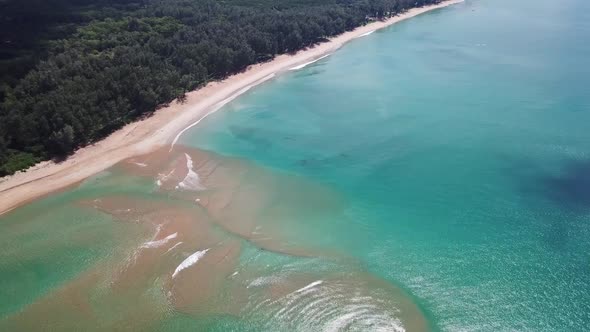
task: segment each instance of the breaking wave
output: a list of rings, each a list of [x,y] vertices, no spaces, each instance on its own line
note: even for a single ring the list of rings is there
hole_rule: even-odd
[[[316,59],[302,64],[291,68],[288,70],[293,71],[298,70],[303,68],[318,61],[327,57],[331,55],[332,54],[327,54],[323,56]]]
[[[157,248],[162,246],[169,242],[171,240],[177,237],[178,233],[174,233],[160,240],[152,241],[147,242],[142,245],[141,248]]]
[[[276,299],[265,299],[250,309],[252,314],[263,313],[263,320],[267,330],[314,331],[379,331],[402,332],[407,330],[400,319],[400,311],[389,294],[381,293],[377,290],[372,290],[363,285],[352,282],[318,280]]]
[[[366,33],[360,35],[359,38],[362,37],[363,37],[367,36],[375,32],[375,30],[371,30],[373,31],[370,31]]]
[[[198,251],[194,253],[188,257],[177,267],[172,275],[172,278],[176,277],[180,272],[189,267],[197,263],[209,250],[210,249],[204,249],[206,250]]]
[[[183,180],[176,186],[176,189],[193,190],[202,190],[206,188],[200,184],[200,179],[193,167],[194,167],[192,158],[187,154],[185,152],[186,161],[186,165],[188,170],[187,174]]]

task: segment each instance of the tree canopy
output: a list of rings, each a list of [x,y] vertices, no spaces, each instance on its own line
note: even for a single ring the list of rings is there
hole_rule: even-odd
[[[296,51],[367,23],[368,17],[381,18],[399,13],[412,7],[441,2],[437,0],[153,0],[4,0],[0,5],[0,175],[9,174],[43,160],[67,156],[77,148],[100,139],[129,122],[151,113],[159,107],[213,80],[218,80],[245,69],[249,65],[271,59],[277,55]]]

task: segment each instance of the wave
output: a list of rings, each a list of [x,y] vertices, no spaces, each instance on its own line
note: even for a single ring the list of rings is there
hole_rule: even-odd
[[[170,147],[170,152],[174,146],[178,141],[183,134],[188,130],[197,125],[204,119],[218,110],[223,106],[249,90],[253,87],[270,79],[276,75],[272,73],[263,78],[251,84],[246,86],[238,91],[227,98],[215,104],[210,111],[205,114],[197,120],[186,127],[177,134],[173,140]]]
[[[187,258],[177,267],[172,275],[172,278],[176,277],[180,272],[189,267],[197,263],[210,249],[209,248],[204,250],[195,252]]]
[[[160,240],[146,242],[140,247],[143,248],[156,248],[160,247],[164,245],[171,240],[177,237],[178,235],[178,233],[174,233]]]
[[[166,253],[167,253],[173,250],[179,246],[183,244],[182,240],[181,242],[176,243],[175,245],[168,249]]]
[[[288,70],[293,71],[298,70],[303,68],[318,61],[327,57],[331,55],[331,53],[330,53],[316,59],[302,64],[291,68]]]
[[[374,30],[370,31],[366,33],[362,34],[359,36],[358,37],[358,38],[367,36],[375,32],[377,30]]]
[[[281,278],[276,276],[265,276],[257,278],[250,283],[246,288],[257,287],[263,286],[271,284],[275,284],[281,281]]]
[[[173,172],[174,174],[174,169],[167,174],[159,173],[158,176],[156,183],[157,186],[160,187],[161,187],[162,183],[162,181],[166,181],[172,174]]]
[[[176,186],[176,189],[193,190],[202,190],[206,188],[201,185],[199,176],[194,169],[193,161],[191,157],[185,152],[186,161],[187,159],[186,165],[188,170],[187,174],[183,180]]]
[[[323,283],[322,279],[317,281],[315,281],[306,286],[299,289],[295,291],[297,293],[304,292],[317,286]]]
[[[270,330],[313,331],[376,331],[405,332],[406,328],[399,317],[401,312],[395,299],[391,299],[391,295],[361,283],[353,282],[332,281],[328,283],[322,280],[318,280],[278,298],[263,298],[261,302],[252,305],[246,309],[246,313],[254,312],[262,313],[265,324]],[[298,322],[294,328],[293,322]]]

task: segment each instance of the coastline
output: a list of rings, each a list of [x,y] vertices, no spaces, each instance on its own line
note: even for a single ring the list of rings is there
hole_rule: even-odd
[[[102,171],[125,159],[141,154],[147,153],[166,145],[173,145],[185,131],[199,123],[203,119],[253,87],[270,79],[280,73],[299,69],[329,55],[348,42],[399,22],[427,12],[462,2],[464,0],[448,0],[435,5],[412,9],[400,15],[385,20],[370,23],[332,38],[311,48],[302,50],[292,55],[286,54],[278,56],[268,62],[250,66],[243,72],[231,76],[219,82],[212,82],[201,88],[187,94],[184,104],[174,101],[168,106],[160,108],[151,117],[128,124],[101,141],[78,150],[66,160],[60,163],[44,161],[26,170],[0,179],[0,216],[17,207],[56,191],[76,184],[92,175]]]

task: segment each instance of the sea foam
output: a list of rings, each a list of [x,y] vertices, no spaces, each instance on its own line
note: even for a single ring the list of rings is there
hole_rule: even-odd
[[[172,278],[176,277],[180,272],[189,267],[197,263],[210,249],[204,249],[206,250],[198,251],[194,253],[188,257],[177,267],[172,275]]]
[[[322,280],[318,280],[316,281],[315,281],[306,286],[299,289],[295,291],[297,293],[304,292],[317,286],[323,283],[323,281]]]
[[[288,70],[293,71],[298,70],[303,68],[318,61],[327,57],[332,54],[327,54],[323,56],[316,59],[291,68]]]
[[[194,168],[193,160],[189,155],[185,153],[186,161],[186,165],[188,170],[187,174],[183,180],[176,186],[176,189],[193,190],[201,190],[206,189],[200,184],[200,179]]]
[[[375,30],[371,30],[373,31],[370,31],[366,33],[360,35],[359,38],[362,37],[363,37],[367,36],[375,32]]]
[[[160,240],[152,241],[147,242],[142,245],[141,248],[156,248],[160,247],[168,242],[173,239],[177,237],[178,233],[174,233]]]
[[[205,114],[197,120],[186,127],[177,134],[173,140],[170,146],[170,151],[171,151],[182,135],[188,130],[197,125],[204,119],[218,110],[223,106],[249,90],[256,85],[264,82],[276,76],[272,73],[255,82],[246,86],[233,94],[227,98],[217,103]]]
[[[167,250],[167,253],[173,250],[179,246],[183,244],[182,240],[181,242],[176,243],[176,244]]]

